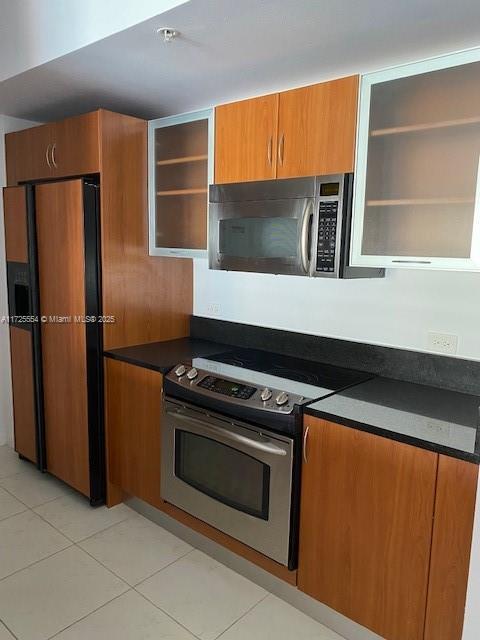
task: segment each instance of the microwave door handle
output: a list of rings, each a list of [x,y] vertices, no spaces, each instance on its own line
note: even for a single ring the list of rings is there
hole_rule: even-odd
[[[185,415],[186,414],[166,411],[167,415],[177,420],[190,422],[199,426],[204,430],[213,435],[220,436],[235,443],[242,444],[252,449],[258,450],[270,454],[280,456],[284,456],[288,455],[286,451],[274,445],[255,441],[242,435],[233,433],[227,430],[209,424],[197,418]]]
[[[313,220],[313,203],[310,201],[306,208],[303,216],[301,233],[300,248],[302,265],[306,274],[310,273],[310,244],[309,240],[312,218]]]

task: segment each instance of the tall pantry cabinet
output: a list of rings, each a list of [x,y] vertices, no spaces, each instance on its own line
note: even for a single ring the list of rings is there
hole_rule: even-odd
[[[19,454],[60,478],[97,503],[105,498],[105,458],[103,428],[103,349],[188,336],[188,322],[192,307],[192,262],[184,259],[149,257],[148,252],[147,186],[147,123],[139,119],[102,110],[6,135],[7,187],[4,191],[6,245],[10,316],[17,316],[10,324],[15,433],[15,447]],[[91,322],[92,315],[102,320]]]

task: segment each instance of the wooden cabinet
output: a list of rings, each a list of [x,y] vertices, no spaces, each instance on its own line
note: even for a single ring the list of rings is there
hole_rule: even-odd
[[[307,462],[303,465],[302,484],[298,585],[301,590],[332,608],[389,640],[422,640],[424,629],[438,456],[434,453],[308,416],[304,424],[307,430],[305,455]]]
[[[20,131],[6,134],[5,141],[7,184],[13,186],[28,180],[48,179],[53,177],[53,167],[50,156],[52,145],[52,125],[44,125]]]
[[[480,58],[478,49],[365,75],[362,79],[360,103],[351,264],[358,266],[479,271],[480,267],[480,185],[478,178],[480,147]]]
[[[53,167],[53,173],[55,177],[77,176],[98,173],[100,169],[99,120],[100,112],[96,111],[87,114],[66,119],[50,125],[52,132],[51,136],[52,146],[50,154]]]
[[[277,177],[282,178],[315,175],[326,175],[353,171],[355,142],[358,83],[358,76],[354,76],[279,93],[278,155]]]
[[[222,183],[340,173],[353,171],[356,125],[358,75],[302,88],[220,106],[216,108],[215,141],[215,183]]]
[[[461,640],[463,627],[475,506],[478,476],[478,465],[440,455],[439,461],[430,572],[425,631],[425,640]]]
[[[7,134],[6,138],[6,155],[7,181],[8,185],[15,185],[19,182],[98,173],[100,169],[99,150],[99,111],[66,119],[62,121]]]
[[[217,107],[215,111],[215,182],[220,184],[225,183],[272,179],[276,177],[277,155],[278,93],[224,105]]]
[[[115,504],[119,491],[139,498],[156,507],[162,507],[160,495],[160,460],[161,406],[163,377],[160,373],[123,362],[105,358],[105,409],[107,444],[107,467],[108,475],[107,498],[108,504]]]

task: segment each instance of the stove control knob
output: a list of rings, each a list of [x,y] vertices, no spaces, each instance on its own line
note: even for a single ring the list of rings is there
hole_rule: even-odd
[[[179,364],[175,369],[174,373],[178,378],[182,377],[185,373],[186,372],[186,368],[183,364]]]
[[[275,400],[277,405],[280,406],[281,406],[287,403],[289,399],[289,397],[287,393],[286,392],[282,392],[280,393],[279,393]]]
[[[272,396],[272,391],[267,387],[265,387],[262,391],[260,395],[262,401],[265,402],[269,400]]]
[[[198,372],[196,368],[194,367],[192,367],[187,373],[187,377],[189,380],[193,380],[198,376]]]

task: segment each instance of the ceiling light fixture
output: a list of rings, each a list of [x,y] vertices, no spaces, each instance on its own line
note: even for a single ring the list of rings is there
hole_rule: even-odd
[[[161,27],[156,30],[157,34],[162,35],[165,43],[168,43],[172,41],[179,35],[178,31],[172,28]]]

